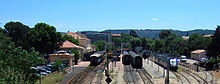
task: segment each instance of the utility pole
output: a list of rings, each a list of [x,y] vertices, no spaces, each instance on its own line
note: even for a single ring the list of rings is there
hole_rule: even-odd
[[[109,71],[109,59],[113,58],[112,57],[112,53],[108,52],[107,55],[107,60],[106,64],[107,70],[105,70],[105,74],[107,77],[107,79],[105,80],[107,83],[108,84],[112,81],[110,77],[108,76],[110,76]]]
[[[170,69],[169,62],[170,64],[169,60],[171,59],[168,59],[167,62],[167,74],[165,80],[165,84],[169,84],[169,67]]]
[[[40,72],[40,84],[41,84],[41,70]]]

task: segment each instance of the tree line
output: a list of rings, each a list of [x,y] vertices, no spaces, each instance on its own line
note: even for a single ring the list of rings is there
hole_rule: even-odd
[[[160,38],[154,38],[138,37],[137,33],[133,30],[130,31],[130,34],[121,34],[121,36],[120,37],[112,38],[112,42],[115,44],[112,46],[110,46],[112,50],[116,50],[121,48],[121,43],[128,43],[130,44],[126,45],[127,48],[133,50],[136,48],[134,47],[141,47],[146,50],[154,51],[156,53],[168,53],[176,55],[176,56],[185,55],[190,58],[190,52],[199,49],[203,49],[207,51],[207,56],[211,59],[210,61],[216,64],[218,62],[220,55],[220,44],[219,46],[220,40],[220,26],[217,26],[215,33],[210,37],[204,37],[204,36],[197,33],[190,34],[190,36],[187,32],[186,36],[189,36],[187,40],[185,39],[183,39],[183,37],[171,32],[170,30],[164,30],[161,32],[160,32],[158,36]],[[96,47],[100,50],[104,50],[105,41],[97,41],[93,44],[97,45]]]
[[[47,24],[45,23],[38,23],[32,28],[29,27],[19,22],[9,22],[4,25],[4,29],[0,27],[0,79],[0,83],[12,84],[15,83],[24,83],[22,84],[30,83],[34,83],[38,78],[34,73],[34,71],[29,67],[45,64],[45,59],[47,59],[50,52],[51,53],[52,53],[59,48],[64,41],[68,40],[78,45],[79,44],[78,40],[74,39],[74,37],[66,35],[62,36],[60,32],[57,32],[55,27]]]

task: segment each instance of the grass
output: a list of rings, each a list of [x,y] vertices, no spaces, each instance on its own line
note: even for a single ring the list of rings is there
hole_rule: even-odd
[[[117,74],[114,74],[110,75],[110,78],[114,79],[115,78]]]
[[[180,66],[178,66],[178,70],[176,71],[182,71],[184,69]]]
[[[62,72],[57,72],[59,73],[54,73],[49,75],[45,77],[42,77],[41,80],[41,84],[55,84],[63,79],[65,74]],[[40,84],[40,80],[39,80],[34,84]]]
[[[114,72],[113,68],[111,71],[110,69],[110,73],[113,73]]]

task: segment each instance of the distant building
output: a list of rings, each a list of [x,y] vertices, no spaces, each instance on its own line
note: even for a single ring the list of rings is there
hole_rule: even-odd
[[[95,48],[91,47],[91,40],[86,37],[85,35],[79,33],[67,32],[69,33],[64,33],[64,35],[69,35],[74,37],[74,39],[78,39],[79,43],[79,45],[85,48],[87,50],[84,52],[90,52],[95,50],[93,49]]]
[[[112,34],[110,35],[114,38],[115,37],[120,37],[122,35],[120,34]]]
[[[69,51],[72,49],[77,49],[75,50],[79,51],[80,55],[81,59],[80,57],[81,60],[85,58],[83,57],[85,52],[85,48],[81,46],[79,46],[69,41],[65,41],[62,45],[61,47],[60,45],[60,49],[64,50]]]
[[[183,40],[188,40],[189,38],[189,36],[182,36]]]
[[[191,54],[191,58],[196,59],[194,60],[198,60],[198,59],[206,56],[206,51],[204,50],[194,50],[196,51],[192,51]]]
[[[91,43],[93,43],[98,40],[103,40],[107,42],[110,41],[110,35],[111,37],[110,33],[106,32],[102,32],[100,33],[85,33],[83,34],[87,36],[87,39],[88,37],[91,41]]]
[[[212,37],[214,35],[211,34],[207,34],[209,35],[204,35],[201,37]]]

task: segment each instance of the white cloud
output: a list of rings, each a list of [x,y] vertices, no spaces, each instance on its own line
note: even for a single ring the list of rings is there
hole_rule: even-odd
[[[157,18],[152,18],[153,22],[154,21],[160,20]]]

